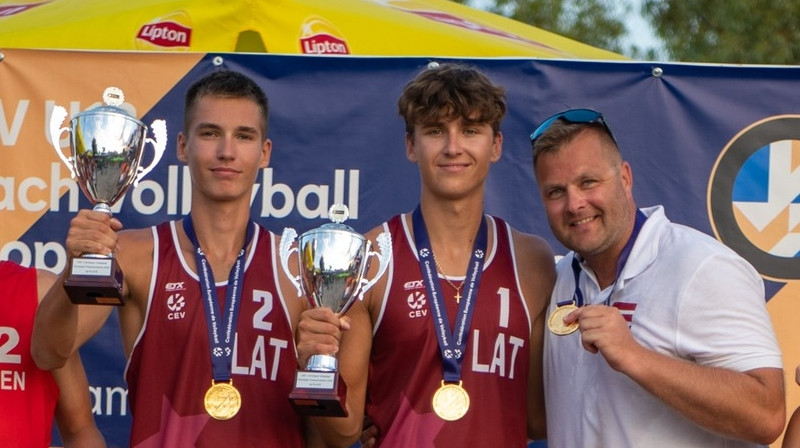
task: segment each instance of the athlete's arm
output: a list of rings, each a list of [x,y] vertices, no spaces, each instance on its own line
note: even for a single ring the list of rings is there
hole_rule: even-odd
[[[55,419],[65,448],[75,447],[86,448],[106,448],[105,440],[97,428],[92,415],[92,409],[87,378],[78,353],[74,353],[68,360],[65,366],[52,371],[53,376],[60,390],[60,394],[55,413]]]
[[[105,442],[95,423],[92,414],[88,383],[86,376],[79,354],[75,353],[67,359],[66,364],[62,367],[51,372],[59,390],[59,398],[55,411],[55,419],[58,426],[62,441],[65,447],[84,447],[91,448],[106,447]],[[37,284],[38,300],[42,301],[45,295],[58,279],[54,274],[46,270],[38,269],[37,274]]]
[[[68,267],[51,287],[42,291],[48,291],[40,303],[35,319],[32,342],[32,356],[39,367],[48,370],[64,366],[72,354],[76,352],[81,343],[89,337],[87,333],[94,334],[106,320],[111,310],[106,306],[84,307],[75,306],[71,303],[63,287],[63,283],[69,272]],[[118,220],[110,218],[107,214],[82,209],[71,221],[66,243],[68,257],[67,266],[71,263],[71,259],[85,253],[92,253],[104,255],[113,253],[117,245],[117,237],[116,230],[122,227]],[[87,320],[95,325],[79,325],[79,313],[81,321]]]
[[[535,440],[546,438],[546,426],[543,375],[543,344],[545,316],[547,306],[555,281],[555,265],[553,253],[549,245],[540,238],[514,231],[515,253],[518,266],[518,275],[523,293],[531,316],[532,322],[530,342],[530,360],[528,384],[528,437]]]

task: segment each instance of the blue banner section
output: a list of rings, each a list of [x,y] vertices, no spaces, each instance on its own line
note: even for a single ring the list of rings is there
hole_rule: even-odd
[[[502,159],[491,169],[485,211],[502,217],[521,230],[540,235],[550,241],[558,255],[566,252],[550,234],[533,175],[529,134],[543,119],[566,108],[587,107],[603,112],[634,172],[634,196],[640,206],[663,204],[670,219],[718,237],[754,264],[768,282],[768,299],[788,283],[800,280],[800,127],[784,121],[800,118],[800,67],[740,66],[518,59],[478,59],[465,61],[483,68],[493,80],[507,88],[509,112],[502,126],[504,139]],[[258,80],[270,99],[269,135],[274,143],[270,166],[262,172],[253,194],[252,218],[278,234],[287,226],[301,232],[325,223],[329,205],[340,202],[350,206],[351,219],[346,223],[362,233],[398,212],[410,212],[417,204],[420,182],[416,167],[405,159],[404,126],[397,113],[396,101],[405,83],[434,59],[422,58],[360,58],[226,54],[206,56],[141,119],[146,124],[165,118],[168,128],[167,151],[157,168],[123,198],[116,215],[127,228],[143,227],[188,214],[190,178],[175,156],[176,138],[182,126],[183,95],[190,83],[220,66],[244,72]],[[122,371],[125,365],[114,319],[81,351],[91,382],[97,420],[111,446],[127,446],[129,420]],[[69,220],[79,208],[91,208],[79,189],[72,189],[60,199],[58,211],[47,211],[20,239],[19,249],[5,249],[8,258],[42,260],[43,267],[58,267],[60,251],[51,249],[63,244]]]

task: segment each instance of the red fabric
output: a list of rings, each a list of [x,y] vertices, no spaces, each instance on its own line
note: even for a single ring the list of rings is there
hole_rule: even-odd
[[[399,217],[395,217],[388,222],[393,242],[393,265],[390,292],[373,343],[370,367],[368,413],[380,431],[379,445],[396,447],[430,447],[481,446],[522,447],[526,446],[526,404],[530,341],[530,325],[516,279],[507,226],[497,218],[496,253],[487,255],[462,368],[463,387],[469,393],[471,404],[468,413],[458,421],[446,422],[433,413],[431,401],[443,378],[441,357],[424,285],[413,242],[409,240]],[[455,291],[443,280],[439,280],[451,324],[453,324],[457,306],[453,298]],[[502,308],[508,318],[507,327],[502,326]]]
[[[267,446],[302,447],[301,421],[289,404],[288,395],[292,388],[297,365],[292,328],[288,319],[288,312],[277,292],[271,234],[260,227],[253,242],[255,250],[248,255],[245,272],[232,367],[233,385],[241,392],[242,404],[237,416],[225,421],[213,420],[204,409],[204,396],[212,381],[211,362],[206,320],[199,283],[196,274],[187,270],[174,241],[169,222],[157,226],[158,244],[154,269],[157,273],[145,325],[132,353],[126,375],[133,418],[131,447],[195,446],[200,447],[263,447]],[[218,299],[224,302],[227,276],[216,280]]]
[[[51,374],[37,368],[30,354],[31,338],[35,313],[38,302],[36,269],[26,268],[9,261],[0,261],[0,300],[2,307],[0,314],[0,447],[50,447],[54,413],[59,394],[58,388]]]

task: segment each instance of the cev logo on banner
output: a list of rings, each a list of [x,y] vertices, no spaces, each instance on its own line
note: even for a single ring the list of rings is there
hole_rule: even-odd
[[[709,216],[716,237],[751,263],[763,277],[778,281],[800,280],[800,115],[782,115],[767,118],[752,124],[738,133],[723,149],[712,171],[708,191]]]

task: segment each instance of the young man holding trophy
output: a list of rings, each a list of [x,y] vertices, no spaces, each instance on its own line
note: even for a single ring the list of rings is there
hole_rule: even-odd
[[[433,64],[407,84],[397,104],[406,124],[405,146],[408,160],[418,165],[421,177],[421,201],[414,212],[397,215],[366,235],[371,239],[388,232],[392,242],[392,257],[386,273],[343,318],[324,306],[305,311],[298,328],[298,357],[302,366],[311,355],[337,353],[341,375],[347,385],[347,417],[316,417],[313,421],[329,446],[348,446],[360,436],[365,412],[376,429],[378,446],[417,447],[483,446],[525,447],[529,438],[542,438],[545,432],[542,378],[542,343],[545,307],[555,280],[553,254],[545,240],[519,232],[500,219],[484,214],[484,189],[490,165],[501,158],[503,137],[499,127],[506,110],[504,91],[473,67],[456,64]]]
[[[177,140],[177,158],[188,165],[191,176],[191,214],[182,220],[165,222],[151,228],[122,231],[122,223],[103,212],[81,210],[71,223],[65,246],[71,259],[86,254],[113,254],[122,274],[122,303],[118,310],[124,350],[128,360],[126,373],[133,416],[130,446],[266,446],[303,447],[302,419],[291,409],[287,397],[292,387],[297,364],[294,348],[294,329],[306,302],[296,299],[287,278],[278,278],[275,264],[279,238],[250,220],[250,197],[257,175],[268,163],[273,143],[267,138],[268,100],[259,86],[242,74],[222,70],[203,77],[190,87],[186,96],[184,126]],[[75,306],[63,288],[66,271],[41,306],[36,319],[33,351],[39,366],[55,369],[101,328],[114,307],[91,305]]]

